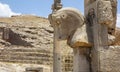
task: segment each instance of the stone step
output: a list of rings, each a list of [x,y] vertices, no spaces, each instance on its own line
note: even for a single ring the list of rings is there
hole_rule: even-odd
[[[46,53],[34,52],[14,52],[8,51],[10,52],[5,51],[7,52],[1,52],[0,55],[12,55],[10,56],[14,55],[13,56],[17,55],[18,56],[28,56],[41,57],[51,57],[53,55],[50,53]]]
[[[23,48],[19,47],[13,48],[15,47],[11,48],[0,48],[0,62],[5,62],[20,63],[25,63],[40,64],[48,65],[52,64],[52,53],[49,51],[43,50],[45,49],[33,48]]]
[[[18,63],[31,63],[32,62],[32,63],[36,63],[36,64],[39,63],[39,64],[42,63],[42,64],[52,64],[52,58],[50,57],[19,56],[19,55],[10,55],[8,56],[8,55],[0,55],[0,62],[16,62],[17,63],[18,62]],[[33,62],[32,61],[33,61]]]
[[[3,48],[5,49],[1,48],[0,49],[0,53],[4,51],[19,52],[37,52],[50,53],[50,51],[44,50],[45,49],[33,48]]]
[[[48,57],[40,57],[28,56],[23,56],[11,55],[7,56],[9,55],[0,55],[0,59],[4,59],[15,60],[35,60],[48,61],[52,61],[52,58]]]
[[[5,62],[18,63],[24,63],[25,64],[26,63],[37,64],[50,65],[52,64],[47,62],[44,61],[44,62],[40,60],[16,60],[4,59],[0,59],[0,62]]]

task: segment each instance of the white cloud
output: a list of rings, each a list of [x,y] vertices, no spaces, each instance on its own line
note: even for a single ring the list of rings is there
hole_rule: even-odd
[[[120,14],[117,14],[117,26],[120,27]]]
[[[20,15],[20,13],[16,13],[12,11],[8,4],[6,4],[0,3],[0,17],[11,17],[13,15]]]

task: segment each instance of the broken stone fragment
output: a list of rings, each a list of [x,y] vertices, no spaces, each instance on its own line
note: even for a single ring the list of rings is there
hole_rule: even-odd
[[[112,35],[115,35],[116,21],[117,19],[117,0],[108,0],[111,1],[112,10],[113,18],[113,23],[109,26],[109,30],[112,30],[111,34],[112,32]]]
[[[84,17],[80,12],[80,11],[74,8],[63,8],[50,15],[49,16],[49,20],[52,26],[53,24],[53,27],[57,27],[58,29],[59,37],[61,40],[65,40],[69,37],[71,33],[75,31],[78,27],[81,27],[84,23]]]
[[[67,42],[69,46],[73,47],[72,48],[85,47],[91,47],[92,45],[88,40],[88,38],[86,30],[86,25],[83,25],[83,26],[77,29],[76,30],[74,34],[72,35],[71,36],[68,40],[68,42]]]
[[[108,34],[108,44],[110,45],[114,44],[116,38],[115,37],[115,36]]]
[[[97,13],[98,11],[97,16],[98,14],[98,23],[101,24],[106,24],[108,27],[111,23],[112,25],[113,19],[112,9],[111,2],[109,1],[99,0],[97,5],[98,5]]]
[[[88,38],[87,35],[85,22],[84,17],[80,12],[80,11],[74,8],[63,8],[59,10],[49,16],[50,24],[51,22],[54,28],[55,26],[58,30],[59,38],[62,40],[68,40],[67,43],[68,41],[68,45],[70,45],[72,47],[77,47],[81,46],[85,47],[89,47],[92,45],[88,42]]]

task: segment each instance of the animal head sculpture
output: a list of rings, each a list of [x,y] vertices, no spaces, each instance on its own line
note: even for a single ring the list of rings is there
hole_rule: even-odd
[[[87,46],[85,45],[89,46],[88,41],[86,30],[86,27],[84,17],[79,11],[80,10],[78,10],[74,8],[63,8],[59,10],[49,16],[49,20],[52,25],[55,29],[56,26],[58,28],[59,38],[59,39],[63,40],[67,40],[68,44],[72,47]]]

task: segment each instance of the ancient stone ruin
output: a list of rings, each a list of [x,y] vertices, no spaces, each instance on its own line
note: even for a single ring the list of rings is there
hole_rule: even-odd
[[[73,72],[105,72],[110,71],[108,72],[116,71],[120,71],[118,68],[113,68],[113,64],[115,64],[114,62],[110,64],[105,64],[106,60],[103,60],[110,57],[111,55],[106,51],[110,51],[108,50],[114,47],[111,47],[115,42],[116,37],[115,36],[116,23],[117,15],[116,17],[117,11],[117,0],[85,0],[84,3],[85,8],[84,13],[84,15],[82,15],[80,11],[74,8],[68,7],[70,8],[62,8],[61,0],[54,0],[54,4],[52,6],[52,12],[49,16],[49,20],[54,29],[54,39],[53,60],[53,72],[61,72],[61,48],[60,41],[65,40],[67,40],[67,44],[72,48],[73,48]],[[103,53],[105,56],[105,57],[102,55]],[[108,68],[110,67],[113,69],[110,69]],[[117,57],[120,55],[116,55]],[[120,59],[117,60],[120,61]],[[119,48],[118,46],[117,48]],[[105,54],[104,52],[105,50]],[[119,67],[118,65],[117,67]]]
[[[0,18],[0,54],[0,71],[3,72],[26,72],[29,70],[25,70],[28,68],[32,70],[32,69],[34,70],[38,68],[42,68],[43,71],[41,72],[52,72],[53,58],[53,29],[49,23],[48,19],[46,18],[29,15],[22,15],[20,16],[16,16],[9,18]],[[73,70],[73,60],[72,49],[68,47],[65,43],[65,41],[61,42],[63,54],[62,52],[62,58],[61,62],[63,63],[62,66],[62,71],[64,72],[68,72]]]
[[[115,0],[85,0],[85,15],[82,15],[77,9],[73,8],[62,8],[62,3],[58,0],[57,4],[53,5],[53,16],[52,13],[49,17],[49,22],[47,18],[29,15],[12,16],[11,18],[0,18],[0,68],[0,72],[119,72],[120,70],[120,28],[116,28],[116,19],[117,1]],[[54,48],[53,47],[53,46],[57,48],[58,48],[57,53],[56,53]],[[105,11],[105,14],[102,13],[102,11]],[[56,3],[57,0],[55,0]]]
[[[46,69],[42,72],[49,72],[52,68],[51,69],[52,63],[52,57],[53,39],[53,30],[47,19],[39,17],[33,16],[15,16],[17,17],[7,18],[0,18],[0,47],[1,45],[0,52],[0,71],[5,72],[3,71],[10,72],[23,72],[27,69],[26,68],[40,68]],[[113,69],[116,64],[116,70],[120,69],[119,68],[119,62],[118,62],[120,58],[119,57],[120,47],[119,49],[120,41],[119,39],[120,35],[120,30],[118,27],[116,30],[116,41],[108,50],[104,50],[102,53],[101,57],[103,57],[102,61],[103,60],[104,62],[102,63],[107,65],[103,66],[104,69],[114,70]],[[62,68],[63,72],[68,72],[73,71],[73,54],[72,49],[65,44],[65,42],[63,42],[62,47],[62,52],[63,56],[62,57]],[[24,44],[19,43],[15,44],[10,42],[12,41],[7,41],[3,39],[3,29],[9,29],[11,34],[11,31],[13,34],[11,35],[17,35],[18,39],[21,41],[21,40],[25,42]],[[105,54],[107,54],[107,58],[106,59]],[[34,21],[31,20],[35,19],[34,20]],[[17,39],[17,38],[15,39],[16,41]],[[118,54],[118,56],[115,55]],[[9,35],[9,32],[8,33]]]

